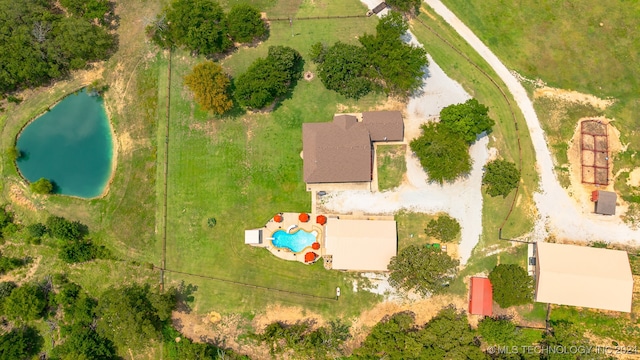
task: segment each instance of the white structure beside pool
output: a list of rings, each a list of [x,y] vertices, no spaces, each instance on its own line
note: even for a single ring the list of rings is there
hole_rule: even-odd
[[[325,226],[325,243],[324,256],[326,260],[332,262],[332,269],[341,270],[372,271],[386,271],[391,258],[397,254],[397,229],[395,220],[351,220],[339,219],[330,217]]]

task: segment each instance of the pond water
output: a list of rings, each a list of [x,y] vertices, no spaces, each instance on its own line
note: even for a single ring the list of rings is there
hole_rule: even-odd
[[[44,177],[55,183],[55,192],[61,194],[89,198],[100,196],[106,187],[111,174],[113,155],[113,146],[112,135],[102,98],[98,96],[91,96],[83,90],[65,98],[47,112],[36,119],[25,127],[17,139],[17,147],[23,155],[16,162],[21,173],[30,183]]]

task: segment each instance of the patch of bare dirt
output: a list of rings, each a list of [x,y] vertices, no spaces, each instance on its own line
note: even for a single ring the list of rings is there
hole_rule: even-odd
[[[319,327],[323,326],[325,323],[321,315],[311,312],[300,307],[288,307],[277,304],[268,307],[264,313],[256,316],[252,323],[253,328],[258,332],[262,332],[267,325],[276,321],[279,321],[287,323],[294,323],[298,321],[309,321],[315,324]]]
[[[376,111],[380,111],[387,110],[391,111],[393,110],[402,112],[406,110],[407,106],[407,103],[396,98],[388,97],[386,101],[382,103],[377,104],[375,108]]]
[[[593,95],[580,93],[575,91],[553,88],[544,86],[536,89],[534,92],[534,99],[540,97],[547,97],[554,98],[576,103],[585,103],[597,108],[603,110],[612,105],[616,101],[612,99],[601,99]]]
[[[35,205],[32,200],[25,196],[24,191],[19,185],[15,184],[10,184],[9,197],[13,205],[14,204],[26,208],[34,212],[38,211],[38,206]]]
[[[569,171],[571,184],[568,189],[569,195],[582,207],[583,211],[591,212],[593,205],[590,200],[591,192],[596,189],[603,190],[614,191],[613,172],[613,162],[614,154],[622,149],[619,131],[611,125],[611,120],[601,117],[595,118],[592,117],[579,120],[574,131],[574,135],[569,143],[567,155],[569,160]],[[607,175],[610,180],[608,186],[587,184],[582,183],[583,162],[591,163],[595,160],[588,157],[594,154],[586,150],[582,155],[580,142],[581,134],[581,122],[592,119],[600,120],[606,126],[608,137],[608,143],[606,146],[609,152],[608,159],[596,159],[599,163],[609,161],[609,174]],[[585,173],[586,177],[591,173]]]
[[[629,177],[627,181],[627,184],[630,186],[640,186],[640,168],[636,168],[629,173]]]
[[[29,282],[34,276],[39,267],[40,263],[42,259],[42,256],[38,256],[37,258],[33,259],[32,263],[28,264],[29,268],[25,274],[16,274],[15,271],[13,273],[7,274],[0,276],[0,281],[5,282],[9,281],[17,283],[19,285]]]
[[[315,76],[311,71],[306,71],[303,76],[304,80],[309,81],[313,80]]]

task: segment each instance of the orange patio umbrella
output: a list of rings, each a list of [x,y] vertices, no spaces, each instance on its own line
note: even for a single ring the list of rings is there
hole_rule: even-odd
[[[319,225],[323,225],[326,224],[327,220],[326,216],[322,215],[318,215],[316,219],[316,221]]]
[[[274,219],[274,221],[279,223],[283,221],[283,216],[280,215],[280,214],[276,214],[278,215],[275,215],[273,219]]]
[[[321,249],[320,248],[320,243],[316,242],[312,243],[312,249],[317,250]]]
[[[299,218],[300,221],[303,222],[308,222],[310,218],[310,216],[306,213],[300,213]]]
[[[304,259],[306,263],[311,262],[312,262],[317,258],[317,254],[313,252],[307,252],[306,254],[305,252],[305,257]]]

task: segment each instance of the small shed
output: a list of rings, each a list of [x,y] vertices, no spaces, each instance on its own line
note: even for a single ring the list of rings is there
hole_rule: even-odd
[[[252,229],[250,230],[245,230],[245,244],[248,244],[254,246],[261,246],[262,244],[262,230],[260,229]]]
[[[615,211],[617,198],[617,194],[614,192],[597,190],[592,192],[592,199],[595,203],[595,213],[603,215],[615,215]]]
[[[475,315],[492,316],[492,307],[493,303],[492,294],[492,284],[488,278],[478,277],[472,277],[470,283],[469,313]]]

